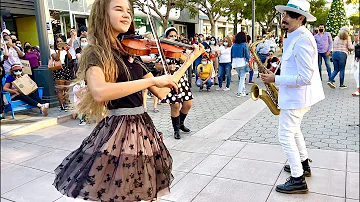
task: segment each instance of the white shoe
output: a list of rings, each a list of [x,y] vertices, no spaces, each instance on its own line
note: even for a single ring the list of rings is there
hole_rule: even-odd
[[[237,93],[236,96],[236,97],[240,98],[241,97],[245,97],[246,95],[246,93],[239,93],[241,94]]]
[[[223,90],[223,89],[219,87],[214,90],[219,91]]]
[[[227,87],[226,87],[222,90],[225,91],[229,91],[231,89]]]

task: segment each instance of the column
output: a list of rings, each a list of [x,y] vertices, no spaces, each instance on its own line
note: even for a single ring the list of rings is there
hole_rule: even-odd
[[[218,23],[216,20],[215,25],[215,37],[217,40],[218,34]]]
[[[51,107],[58,105],[57,97],[55,95],[54,85],[53,74],[48,68],[48,62],[50,53],[49,48],[49,43],[48,34],[46,26],[47,22],[51,23],[49,19],[46,21],[46,11],[48,11],[48,4],[46,0],[36,0],[34,2],[36,22],[39,44],[41,55],[41,66],[37,69],[34,70],[35,81],[39,87],[44,87],[43,98],[44,101],[50,103]]]
[[[226,22],[225,32],[225,36],[228,36],[229,32],[228,34],[228,22]]]

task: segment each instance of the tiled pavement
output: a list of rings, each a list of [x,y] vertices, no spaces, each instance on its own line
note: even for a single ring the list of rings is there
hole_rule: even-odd
[[[280,146],[227,140],[226,135],[221,138],[214,135],[216,131],[203,135],[210,125],[192,136],[184,138],[176,142],[171,139],[166,139],[165,142],[168,147],[173,158],[173,173],[175,178],[169,195],[163,196],[161,201],[168,202],[181,202],[194,201],[215,202],[219,201],[232,202],[296,201],[300,202],[315,201],[321,202],[354,201],[359,201],[359,153],[351,152],[308,149],[313,161],[312,166],[313,176],[307,179],[310,191],[308,195],[290,195],[280,194],[274,191],[274,186],[279,183],[283,183],[289,175],[281,169],[286,162],[286,158]],[[45,129],[38,132],[1,141],[1,201],[32,202],[43,202],[52,201],[63,202],[80,201],[61,196],[52,185],[54,177],[53,170],[71,150],[75,149],[89,133],[93,126],[77,127],[77,122],[72,121],[61,125]],[[222,123],[223,127],[227,123]]]

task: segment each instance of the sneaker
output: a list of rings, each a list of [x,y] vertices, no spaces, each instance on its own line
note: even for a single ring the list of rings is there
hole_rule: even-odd
[[[353,91],[352,96],[359,96],[360,94],[360,92],[358,91],[354,92]]]
[[[335,89],[336,87],[333,82],[328,81],[327,83],[330,88]]]
[[[202,92],[203,90],[204,89],[199,89],[199,92]]]
[[[153,113],[158,113],[160,111],[156,108],[155,107],[153,111],[155,112]]]
[[[248,81],[250,82],[247,84],[251,85],[255,83],[253,81]]]
[[[347,89],[348,87],[344,85],[342,85],[341,84],[340,89]]]
[[[0,115],[0,120],[2,120],[6,118],[2,115]]]
[[[240,98],[241,97],[245,97],[246,95],[246,93],[242,92],[244,93],[238,93],[237,92],[236,97]]]
[[[214,90],[219,91],[223,90],[223,88],[219,87]]]
[[[86,120],[81,119],[79,125],[79,126],[83,126],[86,125]]]
[[[50,106],[50,104],[48,103],[46,103],[42,105],[44,106],[44,107],[48,109]]]
[[[211,89],[207,89],[207,92],[211,92]]]
[[[225,91],[229,91],[231,89],[227,87],[226,87],[222,90]]]

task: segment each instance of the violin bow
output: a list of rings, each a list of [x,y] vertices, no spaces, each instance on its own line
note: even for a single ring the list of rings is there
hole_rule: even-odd
[[[160,46],[160,40],[154,27],[155,27],[155,24],[152,16],[150,16],[151,12],[149,2],[149,0],[147,0],[147,6],[148,10],[147,15],[152,32],[155,40],[158,51],[160,56],[161,62],[162,63],[165,75],[169,75],[168,74],[166,67],[167,67],[166,60],[164,56],[164,54],[163,50]]]

